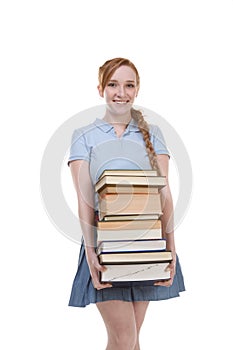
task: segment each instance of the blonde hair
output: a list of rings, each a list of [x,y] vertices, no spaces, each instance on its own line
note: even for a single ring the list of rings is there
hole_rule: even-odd
[[[127,66],[133,69],[136,75],[136,81],[138,89],[140,85],[140,79],[139,74],[134,64],[130,60],[123,58],[115,58],[107,61],[99,68],[99,72],[98,76],[99,80],[99,84],[102,90],[104,90],[107,84],[111,77],[117,69],[121,66]],[[158,175],[162,174],[161,173],[158,164],[157,160],[157,156],[153,146],[150,140],[150,136],[148,123],[145,120],[141,111],[131,108],[131,117],[137,122],[139,130],[142,134],[146,149],[152,169],[156,170]]]

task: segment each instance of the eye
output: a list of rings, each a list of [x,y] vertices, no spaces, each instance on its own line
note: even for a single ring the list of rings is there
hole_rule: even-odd
[[[136,86],[134,84],[130,83],[126,85],[128,86],[126,87],[130,88],[134,88]]]
[[[116,83],[112,82],[111,82],[106,85],[109,87],[116,87]]]

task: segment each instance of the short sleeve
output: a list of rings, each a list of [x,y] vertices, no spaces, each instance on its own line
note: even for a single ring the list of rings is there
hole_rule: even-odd
[[[151,141],[155,150],[156,154],[165,154],[169,156],[169,152],[167,147],[166,144],[164,137],[159,127],[157,126],[151,126]]]
[[[70,149],[70,154],[68,160],[68,166],[70,162],[74,160],[87,160],[89,163],[90,159],[90,147],[88,147],[85,137],[82,131],[80,130],[76,130],[73,132]]]

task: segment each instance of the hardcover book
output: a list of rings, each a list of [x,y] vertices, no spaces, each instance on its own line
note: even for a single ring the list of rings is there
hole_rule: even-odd
[[[97,244],[103,241],[133,240],[132,241],[141,239],[145,240],[146,239],[152,239],[150,240],[158,239],[162,238],[161,220],[135,220],[127,221],[129,220],[122,221],[116,220],[118,221],[101,221],[97,222]]]
[[[145,176],[149,177],[150,176],[154,176],[154,177],[158,175],[156,170],[152,170],[148,169],[149,170],[133,169],[105,169],[99,177],[99,179],[103,177],[108,175],[119,176],[125,176],[123,177],[130,176]]]
[[[127,252],[136,252],[157,251],[162,251],[166,249],[166,241],[163,239],[142,239],[138,240],[118,240],[104,241],[100,242],[98,246],[96,251],[98,255],[102,253],[106,253]]]
[[[162,263],[144,264],[135,264],[107,265],[106,271],[100,273],[100,278],[101,282],[118,282],[116,283],[122,282],[141,281],[143,285],[148,285],[144,282],[150,282],[148,284],[152,284],[156,281],[161,280],[166,280],[170,278],[170,271],[166,269],[168,268],[169,264],[167,261]]]
[[[162,176],[155,176],[157,177],[151,176],[123,176],[105,175],[98,180],[95,186],[95,191],[98,192],[108,185],[117,185],[118,187],[123,186],[137,185],[140,186],[147,186],[156,187],[160,189],[165,186],[166,186],[166,177]]]
[[[126,215],[110,215],[104,216],[102,213],[101,218],[101,220],[103,220],[107,222],[120,221],[130,221],[128,220],[137,221],[158,220],[161,216],[163,214],[144,214]]]
[[[122,185],[119,184],[115,185],[111,185],[103,186],[98,192],[99,196],[102,197],[107,194],[118,193],[118,194],[125,193],[131,194],[132,193],[143,194],[158,193],[159,190],[158,187],[153,186],[149,186],[131,185],[126,185],[128,184]]]
[[[127,252],[101,253],[99,257],[100,264],[105,264],[103,265],[112,264],[121,264],[142,263],[151,263],[164,262],[168,262],[172,261],[172,256],[170,251],[148,251],[144,252]]]
[[[160,197],[160,193],[146,194],[139,194],[134,193],[132,194],[122,193],[120,194],[108,194],[102,197],[99,201],[99,216],[101,221],[105,216],[120,215],[136,215],[155,214],[159,216],[162,214],[162,209]]]

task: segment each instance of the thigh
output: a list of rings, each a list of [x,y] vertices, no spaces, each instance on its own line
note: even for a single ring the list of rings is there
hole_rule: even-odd
[[[145,316],[149,303],[149,301],[140,301],[138,302],[133,302],[134,313],[135,315],[135,320],[137,331],[138,333],[143,323]]]
[[[97,303],[96,305],[105,323],[108,332],[112,333],[112,332],[116,333],[129,332],[129,334],[136,333],[135,311],[134,306],[132,302],[127,302],[119,300],[113,300]]]

